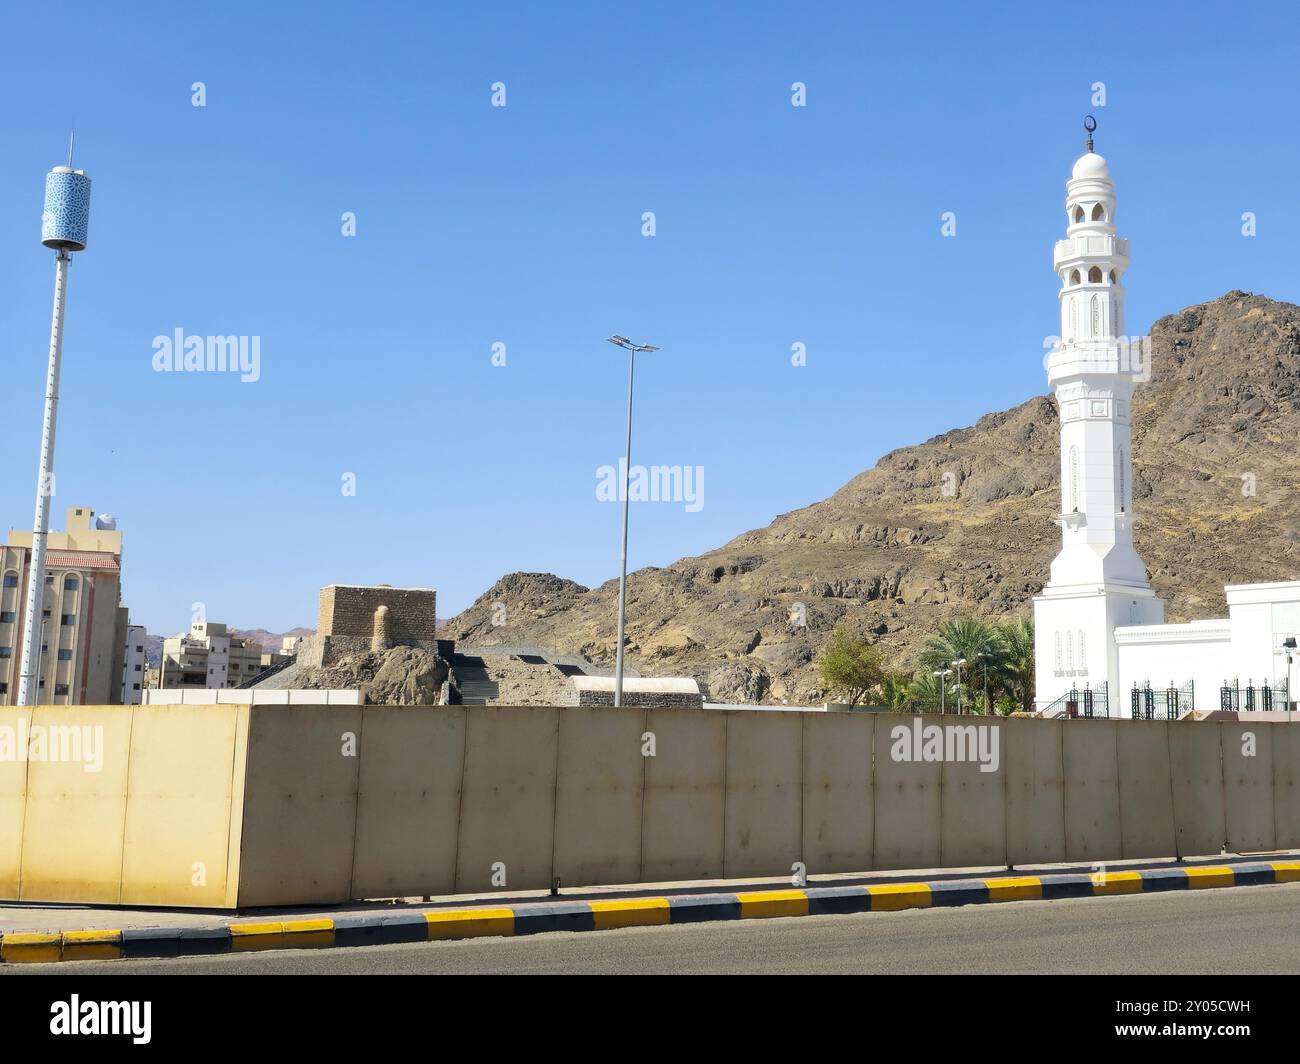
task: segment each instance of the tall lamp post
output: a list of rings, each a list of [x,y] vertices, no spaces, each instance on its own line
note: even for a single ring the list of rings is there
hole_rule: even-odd
[[[952,669],[934,670],[933,675],[939,679],[939,685],[941,700],[941,715],[945,713],[945,696],[946,680],[948,676],[952,675]]]
[[[966,664],[966,658],[960,658],[951,663],[956,667],[957,679],[956,683],[957,705],[957,712],[960,716],[962,711],[961,702],[961,690],[962,686],[961,671],[961,667]]]
[[[622,483],[623,506],[620,556],[621,564],[619,584],[614,702],[614,707],[621,707],[624,675],[624,644],[627,554],[629,514],[629,484],[635,354],[660,350],[655,345],[637,344],[621,334],[608,337],[607,341],[629,352],[626,433],[626,444]]]

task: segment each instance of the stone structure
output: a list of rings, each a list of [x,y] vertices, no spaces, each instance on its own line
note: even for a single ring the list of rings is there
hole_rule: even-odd
[[[372,651],[379,652],[400,646],[416,647],[436,652],[438,648],[436,633],[436,590],[428,588],[397,588],[386,585],[367,586],[334,584],[320,590],[317,632],[298,646],[298,660],[309,667],[320,668],[336,662],[343,656]]]
[[[660,677],[638,678],[625,677],[623,687],[623,708],[703,708],[703,697],[697,682],[689,677]],[[614,678],[601,676],[574,676],[573,681],[575,699],[572,704],[580,706],[613,706]]]

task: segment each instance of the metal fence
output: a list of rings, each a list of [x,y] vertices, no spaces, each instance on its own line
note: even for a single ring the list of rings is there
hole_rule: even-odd
[[[1290,711],[1291,707],[1287,683],[1253,685],[1253,680],[1248,680],[1247,685],[1243,688],[1237,678],[1230,682],[1225,680],[1220,692],[1220,708],[1226,711]]]
[[[1135,682],[1131,694],[1131,714],[1134,719],[1154,719],[1177,720],[1184,713],[1194,709],[1194,683],[1190,680],[1181,686],[1176,686],[1171,679],[1169,686],[1162,688],[1153,688],[1148,680],[1141,688]]]
[[[1081,691],[1076,685],[1045,708],[1043,716],[1064,716],[1070,718],[1105,719],[1110,716],[1109,709],[1108,684],[1104,682],[1094,688],[1086,684]]]

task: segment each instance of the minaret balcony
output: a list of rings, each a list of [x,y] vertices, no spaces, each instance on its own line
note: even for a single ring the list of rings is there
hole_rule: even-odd
[[[1054,516],[1053,522],[1065,531],[1072,531],[1085,527],[1087,523],[1085,514],[1076,509],[1068,513],[1061,513]]]
[[[1110,234],[1081,232],[1076,235],[1055,242],[1053,260],[1057,270],[1073,265],[1079,265],[1099,259],[1106,259],[1117,265],[1127,265],[1129,257],[1129,239]]]

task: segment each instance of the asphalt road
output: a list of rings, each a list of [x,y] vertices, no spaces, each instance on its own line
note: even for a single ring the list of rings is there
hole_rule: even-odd
[[[916,973],[1148,973],[1177,974],[1300,973],[1300,883],[1117,897],[975,905],[956,908],[729,922],[455,942],[224,955],[209,957],[1,966],[11,972],[211,974],[469,974],[524,973],[542,974],[835,973],[893,974]]]

